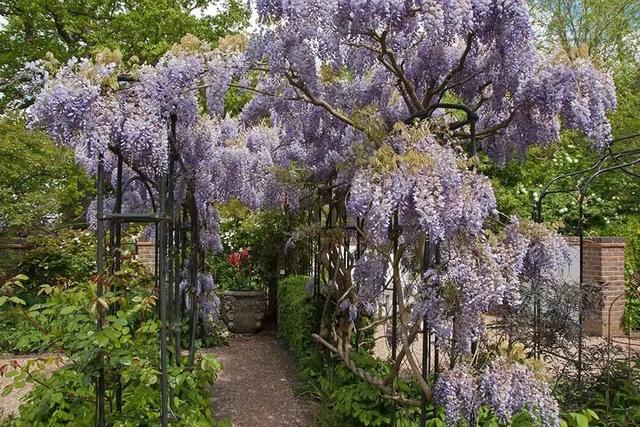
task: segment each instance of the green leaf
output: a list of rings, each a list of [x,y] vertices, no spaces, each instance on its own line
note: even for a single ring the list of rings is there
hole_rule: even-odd
[[[60,314],[63,315],[71,314],[72,313],[76,311],[77,311],[78,307],[76,306],[66,306],[60,310]]]
[[[106,346],[107,345],[109,341],[107,337],[104,335],[100,334],[95,337],[95,339],[98,345],[102,346]]]
[[[599,417],[596,412],[590,409],[585,409],[584,412],[586,412],[591,418],[592,419],[599,420]]]
[[[2,396],[5,397],[10,394],[13,390],[13,384],[8,384],[2,391]]]
[[[17,296],[13,296],[8,298],[9,301],[14,303],[17,304],[22,305],[26,305],[26,302],[18,297]]]
[[[585,415],[576,413],[577,414],[571,414],[573,415],[576,422],[577,427],[588,427],[589,425],[589,421],[587,417]]]
[[[7,302],[8,298],[7,296],[0,296],[0,307],[4,305]]]

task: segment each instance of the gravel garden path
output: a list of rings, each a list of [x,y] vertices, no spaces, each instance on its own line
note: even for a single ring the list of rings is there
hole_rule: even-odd
[[[208,352],[216,356],[223,366],[218,378],[213,387],[212,405],[215,416],[220,419],[229,418],[234,427],[307,427],[313,425],[315,406],[313,402],[298,396],[297,390],[299,385],[295,363],[293,358],[279,339],[275,330],[267,330],[255,335],[240,335],[230,338],[229,346],[212,348]]]

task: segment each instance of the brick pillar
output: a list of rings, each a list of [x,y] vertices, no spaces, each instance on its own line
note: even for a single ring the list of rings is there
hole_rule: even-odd
[[[137,241],[137,260],[141,262],[152,274],[155,270],[155,242],[151,241]]]
[[[589,294],[589,302],[585,312],[585,328],[588,335],[607,336],[609,332],[609,320],[611,336],[624,335],[623,321],[625,302],[625,274],[624,257],[625,243],[623,238],[603,237],[584,239],[583,283],[586,289],[593,289]]]

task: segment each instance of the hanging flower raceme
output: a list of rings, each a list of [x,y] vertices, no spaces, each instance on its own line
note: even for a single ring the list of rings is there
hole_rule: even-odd
[[[544,379],[536,377],[534,372],[527,367],[519,363],[511,363],[502,359],[496,359],[485,371],[480,382],[479,389],[482,402],[494,410],[500,420],[505,423],[509,423],[513,415],[523,410],[527,410],[531,416],[545,426],[555,427],[560,425],[558,404],[551,394],[551,390]]]
[[[440,245],[441,259],[440,265],[424,272],[415,296],[416,302],[413,309],[414,319],[424,319],[435,334],[441,346],[448,347],[454,342],[456,350],[463,354],[470,352],[472,343],[478,341],[484,333],[483,315],[498,307],[518,308],[522,300],[521,293],[527,286],[535,285],[544,289],[562,283],[562,274],[568,267],[568,247],[565,241],[554,232],[537,224],[513,219],[500,236],[488,234],[476,237],[463,232],[451,237]]]
[[[215,51],[192,35],[187,35],[161,58],[156,65],[145,65],[126,68],[119,52],[105,51],[97,56],[95,61],[73,59],[54,74],[40,73],[45,79],[43,88],[29,112],[31,125],[44,128],[61,143],[73,146],[78,159],[90,173],[95,174],[98,155],[103,155],[106,176],[112,176],[116,166],[116,153],[123,156],[126,176],[140,175],[141,181],[133,181],[127,190],[123,212],[141,212],[146,209],[130,207],[149,200],[148,188],[140,184],[144,180],[153,191],[159,176],[166,172],[170,147],[168,143],[170,118],[175,117],[176,139],[173,144],[177,161],[175,200],[178,204],[191,203],[190,194],[195,197],[200,229],[200,242],[203,250],[216,252],[222,249],[219,237],[219,216],[212,204],[235,198],[254,208],[266,204],[297,204],[296,189],[281,184],[275,177],[276,167],[286,167],[290,164],[275,151],[279,138],[278,131],[261,125],[249,126],[224,116],[222,107],[225,93],[245,69],[245,36],[237,35],[222,39]],[[199,98],[202,87],[206,92],[208,111],[202,111]]]
[[[479,235],[482,231],[486,218],[495,213],[496,205],[494,194],[487,178],[465,168],[466,159],[446,144],[442,145],[434,134],[419,130],[403,131],[387,140],[367,161],[366,166],[356,171],[352,183],[348,207],[351,214],[365,219],[365,230],[374,242],[381,244],[388,241],[391,214],[397,210],[399,224],[403,229],[405,238],[410,239],[426,233],[434,243],[450,238],[462,229],[473,235]]]
[[[434,390],[434,401],[445,408],[446,420],[448,426],[457,426],[460,421],[471,421],[476,414],[479,406],[478,389],[476,378],[466,365],[460,364],[454,368],[440,375],[436,382]]]
[[[353,281],[356,287],[356,305],[353,309],[362,308],[367,315],[373,315],[380,303],[381,304],[387,278],[388,261],[372,251],[363,254],[355,263],[353,270]]]
[[[501,356],[484,369],[479,380],[468,365],[462,363],[439,375],[434,388],[434,401],[445,408],[447,426],[458,426],[460,421],[474,423],[480,407],[484,405],[495,413],[502,423],[509,424],[513,416],[524,410],[528,411],[535,421],[544,426],[555,427],[560,425],[558,405],[552,396],[549,386],[540,374],[519,362],[508,360]]]

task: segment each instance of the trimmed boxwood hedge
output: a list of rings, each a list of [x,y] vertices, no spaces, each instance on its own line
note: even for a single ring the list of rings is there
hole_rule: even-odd
[[[312,340],[311,336],[315,331],[317,322],[316,310],[314,305],[306,290],[306,284],[311,279],[307,276],[296,275],[286,277],[279,282],[277,292],[278,310],[277,314],[279,334],[286,343],[298,361],[309,354],[312,347]]]

